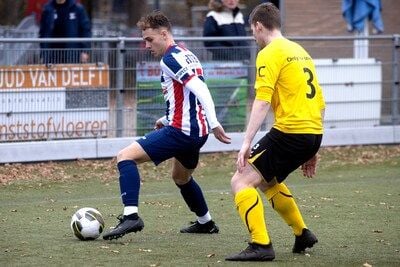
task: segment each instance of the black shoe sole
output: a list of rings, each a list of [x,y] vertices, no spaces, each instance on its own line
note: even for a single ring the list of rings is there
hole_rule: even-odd
[[[180,230],[180,233],[191,234],[215,234],[219,233],[219,229],[213,229],[212,231],[206,232],[190,232],[188,231]]]
[[[200,227],[198,224],[198,223],[188,227],[181,229],[180,228],[180,233],[193,234],[214,234],[219,233],[219,227],[212,221],[211,220],[212,225],[211,226],[206,224],[207,226]],[[197,230],[196,228],[197,226]]]
[[[309,242],[305,245],[303,249],[294,249],[293,247],[292,252],[295,253],[301,253],[306,252],[304,251],[308,248],[312,248],[317,242],[318,244],[318,239],[313,239],[311,240],[311,239],[306,241]]]
[[[103,239],[106,240],[111,240],[120,238],[129,233],[135,232],[133,233],[135,233],[142,230],[144,227],[145,226],[140,226],[142,227],[139,227],[130,231],[125,232],[123,233],[115,234],[107,236],[103,236]]]
[[[265,257],[261,258],[225,258],[225,261],[243,261],[241,262],[247,261],[251,261],[255,262],[260,261],[258,262],[265,261],[272,261],[276,258],[274,257]]]
[[[275,253],[273,249],[271,242],[267,245],[260,245],[252,243],[249,243],[249,247],[244,250],[238,254],[229,256],[224,259],[227,261],[273,261],[275,258]]]

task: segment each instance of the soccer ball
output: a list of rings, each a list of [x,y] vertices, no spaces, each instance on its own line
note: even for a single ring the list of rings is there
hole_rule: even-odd
[[[74,213],[71,219],[71,228],[74,234],[78,239],[83,240],[94,240],[98,238],[103,231],[104,227],[104,221],[102,216],[100,212],[93,208],[86,207],[80,209]]]

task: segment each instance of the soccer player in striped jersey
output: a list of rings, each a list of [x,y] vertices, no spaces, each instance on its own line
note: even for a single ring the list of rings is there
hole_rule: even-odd
[[[209,132],[213,132],[215,138],[224,143],[230,143],[230,139],[217,119],[213,100],[204,79],[202,67],[197,57],[187,49],[176,44],[171,33],[171,25],[167,17],[159,11],[154,11],[140,19],[137,25],[140,29],[147,48],[155,57],[161,57],[161,88],[166,104],[166,114],[155,122],[155,130],[120,151],[117,157],[119,173],[121,196],[124,207],[123,213],[116,227],[103,235],[104,239],[109,240],[121,237],[128,233],[141,231],[145,225],[138,215],[138,203],[140,184],[140,179],[137,164],[149,161],[153,161],[156,165],[168,159],[173,158],[172,178],[176,184],[190,210],[196,214],[197,220],[189,226],[180,230],[181,233],[219,233],[219,228],[212,219],[201,189],[191,175],[198,164],[200,149],[207,140]]]
[[[316,155],[321,143],[323,131],[323,116],[325,104],[321,88],[318,82],[313,61],[307,52],[298,44],[283,37],[280,30],[281,25],[279,11],[271,2],[257,5],[250,15],[249,21],[254,38],[261,49],[258,53],[256,61],[256,75],[255,88],[256,94],[242,146],[238,154],[237,165],[237,170],[232,178],[231,183],[235,203],[239,214],[251,236],[251,241],[248,247],[239,253],[225,258],[231,261],[272,261],[276,256],[267,229],[264,217],[263,202],[258,192],[257,188],[264,194],[272,206],[291,228],[295,236],[295,241],[292,253],[300,253],[311,247],[318,241],[316,237],[307,227],[292,195],[284,181],[289,174],[301,166],[305,176],[311,177],[315,174],[317,159]],[[250,149],[251,144],[255,135],[264,121],[270,107],[274,110],[275,121],[271,130]]]

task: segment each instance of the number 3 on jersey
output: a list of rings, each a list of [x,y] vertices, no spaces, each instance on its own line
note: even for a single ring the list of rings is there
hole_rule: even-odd
[[[307,79],[307,84],[310,88],[311,89],[310,93],[308,93],[306,94],[307,98],[311,99],[315,97],[316,91],[315,87],[312,83],[314,78],[312,71],[308,68],[303,68],[304,73],[307,73],[309,77],[308,81]]]

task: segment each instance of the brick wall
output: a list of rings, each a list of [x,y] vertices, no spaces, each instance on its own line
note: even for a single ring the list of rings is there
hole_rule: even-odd
[[[306,36],[315,35],[348,35],[346,24],[342,16],[341,9],[342,0],[285,0],[285,13],[284,30],[286,35]],[[384,34],[400,34],[400,0],[382,0],[382,13],[385,29]]]
[[[345,36],[351,36],[355,33],[349,33],[345,22],[342,16],[341,8],[342,0],[284,0],[285,4],[284,9],[284,14],[283,29],[285,36],[334,36],[338,35]],[[382,107],[382,115],[390,114],[390,104],[392,85],[392,57],[393,45],[391,40],[375,40],[369,42],[369,57],[374,58],[378,61],[382,62],[382,96],[383,100]],[[311,41],[302,41],[301,44],[306,48],[313,58],[349,58],[353,57],[353,41],[323,41],[319,42]],[[400,0],[382,0],[382,15],[384,26],[384,35],[400,34]],[[370,36],[372,33],[372,24],[369,27]]]

